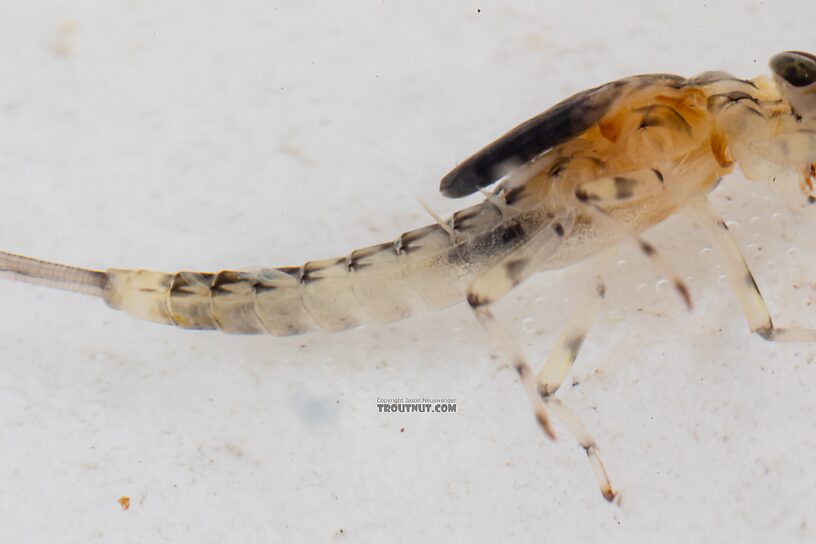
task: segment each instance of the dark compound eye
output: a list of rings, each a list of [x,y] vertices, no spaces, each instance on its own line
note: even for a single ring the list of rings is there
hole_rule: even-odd
[[[816,56],[808,53],[795,51],[788,51],[776,55],[771,59],[769,64],[775,74],[794,87],[804,87],[813,84],[816,80]]]

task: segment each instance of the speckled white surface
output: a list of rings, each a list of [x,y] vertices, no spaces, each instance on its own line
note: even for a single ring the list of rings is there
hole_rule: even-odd
[[[609,280],[610,298],[573,372],[580,384],[561,393],[596,436],[624,501],[618,508],[602,501],[580,449],[567,437],[550,444],[537,429],[513,372],[490,355],[490,345],[464,306],[383,327],[284,339],[187,332],[131,320],[92,299],[9,282],[0,282],[0,542],[94,542],[433,541],[656,542],[804,542],[816,539],[816,364],[816,345],[773,345],[751,336],[700,233],[678,217],[648,233],[683,276],[690,276],[697,309],[688,315],[636,254],[626,250]],[[366,2],[321,4],[133,2],[6,2],[0,10],[0,248],[87,267],[145,267],[168,270],[294,264],[385,240],[429,221],[411,195],[417,194],[445,214],[462,205],[436,195],[437,180],[455,163],[500,133],[575,91],[627,74],[657,71],[691,74],[720,67],[746,77],[765,72],[769,55],[790,48],[815,50],[813,2],[547,2]],[[814,325],[814,210],[790,212],[772,193],[735,175],[713,197],[716,206],[730,221],[780,324]],[[543,354],[555,338],[561,317],[583,286],[576,269],[541,276],[518,290],[499,309],[528,350]],[[444,396],[458,399],[456,415],[379,414],[375,402],[380,396]],[[116,501],[123,495],[132,499],[127,512]]]

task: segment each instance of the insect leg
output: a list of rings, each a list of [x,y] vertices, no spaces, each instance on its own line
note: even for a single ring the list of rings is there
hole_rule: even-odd
[[[556,392],[563,382],[578,354],[600,309],[606,290],[602,277],[597,275],[592,288],[586,290],[580,303],[576,308],[554,345],[538,375],[537,382],[538,390],[543,397],[548,397]]]
[[[547,358],[537,378],[537,388],[542,399],[568,429],[584,450],[586,454],[604,498],[611,502],[616,495],[609,479],[596,442],[576,415],[559,399],[553,396],[561,385],[575,360],[592,324],[597,316],[607,289],[601,276],[596,274],[592,287],[586,290],[580,304],[576,308]],[[603,260],[605,266],[616,252],[610,251]]]
[[[545,397],[545,404],[555,413],[559,420],[570,432],[584,450],[589,461],[603,497],[611,503],[619,495],[612,486],[607,473],[596,442],[586,429],[578,417],[559,399],[553,395]]]
[[[553,247],[564,234],[558,234],[552,239],[549,228],[535,236],[546,241],[522,249],[508,256],[471,284],[467,298],[478,320],[499,346],[510,358],[519,376],[536,418],[543,431],[551,438],[556,439],[547,411],[548,405],[585,450],[603,495],[607,500],[612,501],[616,495],[608,478],[595,441],[580,421],[564,403],[550,394],[543,391],[539,382],[533,376],[532,369],[521,351],[506,329],[498,322],[489,309],[490,305],[536,271],[535,261],[536,253],[530,250],[545,251]],[[604,288],[597,288],[594,295],[582,304],[571,320],[567,330],[587,330],[597,313],[600,297]],[[556,369],[565,375],[570,367],[551,363],[551,373]],[[561,356],[555,354],[550,357],[560,363]],[[564,232],[553,227],[552,232]],[[554,225],[560,226],[560,222],[554,221]]]
[[[663,175],[658,169],[644,169],[628,172],[618,176],[607,176],[582,182],[575,193],[579,200],[600,206],[614,204],[635,202],[656,194],[663,190]]]
[[[537,391],[536,382],[533,372],[529,364],[506,329],[497,321],[486,305],[474,305],[469,298],[472,308],[477,319],[498,345],[509,357],[513,366],[518,374],[525,392],[531,405],[535,418],[546,435],[551,439],[555,440],[556,436],[552,427],[545,403]]]
[[[816,342],[816,330],[800,328],[778,328],[774,326],[767,306],[751,272],[739,248],[724,222],[718,215],[706,197],[700,195],[689,202],[685,209],[692,217],[696,223],[703,227],[715,248],[724,261],[730,285],[742,308],[751,331],[770,341],[807,342]]]
[[[501,349],[510,359],[519,376],[538,423],[549,438],[556,439],[550,422],[545,405],[538,392],[534,375],[526,359],[508,332],[495,318],[488,308],[516,286],[537,271],[537,260],[546,255],[559,245],[564,236],[570,231],[574,222],[574,215],[570,214],[567,221],[556,219],[531,236],[526,242],[506,256],[470,284],[467,291],[467,300],[477,319]]]
[[[589,217],[605,227],[616,233],[619,237],[632,240],[657,269],[662,274],[669,279],[689,310],[693,308],[688,286],[674,272],[655,247],[624,223],[607,213],[601,206],[624,202],[649,192],[654,188],[654,183],[646,183],[638,177],[627,177],[602,178],[582,183],[578,187],[575,192],[575,205]],[[662,179],[662,175],[657,171],[651,171],[658,180]],[[602,190],[601,196],[592,197],[596,194],[593,190]],[[625,185],[613,180],[628,179]],[[612,179],[611,186],[607,180]],[[620,192],[621,187],[626,189]]]

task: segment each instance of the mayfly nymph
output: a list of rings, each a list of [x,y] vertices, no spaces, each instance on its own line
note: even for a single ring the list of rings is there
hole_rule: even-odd
[[[816,341],[815,330],[776,328],[740,249],[706,198],[720,178],[738,166],[747,179],[768,181],[778,176],[796,179],[807,201],[816,203],[816,55],[788,50],[769,60],[773,76],[744,80],[723,72],[706,72],[690,79],[666,73],[627,77],[576,94],[509,131],[455,167],[441,181],[442,194],[456,199],[483,190],[486,200],[425,227],[402,234],[396,240],[352,251],[349,255],[288,267],[276,267],[250,271],[228,270],[212,273],[185,271],[174,273],[127,269],[89,270],[0,252],[0,274],[16,279],[99,297],[109,305],[143,319],[190,329],[218,329],[229,333],[291,335],[316,330],[339,331],[370,322],[390,322],[410,316],[425,307],[440,307],[467,300],[479,321],[513,362],[542,431],[554,438],[548,412],[553,411],[585,450],[605,499],[616,497],[595,442],[579,420],[555,395],[576,358],[605,295],[603,259],[593,260],[593,281],[574,310],[537,376],[523,354],[490,312],[490,306],[534,273],[560,268],[603,253],[620,241],[632,241],[674,287],[689,309],[693,303],[685,283],[672,272],[656,247],[642,239],[640,233],[679,211],[687,212],[703,227],[727,269],[730,284],[740,302],[751,330],[769,341]]]

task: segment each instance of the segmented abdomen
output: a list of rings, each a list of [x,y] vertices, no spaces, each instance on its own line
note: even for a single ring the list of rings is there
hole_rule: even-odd
[[[466,286],[476,274],[513,247],[513,240],[507,241],[507,228],[523,233],[525,218],[503,221],[499,209],[488,201],[456,213],[450,221],[453,234],[438,224],[405,233],[395,241],[356,250],[346,257],[309,262],[300,267],[284,267],[247,271],[226,270],[216,273],[180,272],[173,274],[144,270],[108,270],[104,298],[109,305],[141,318],[191,329],[219,329],[230,333],[288,335],[316,330],[339,331],[370,322],[390,322],[404,318],[427,306],[440,307],[464,300]]]

